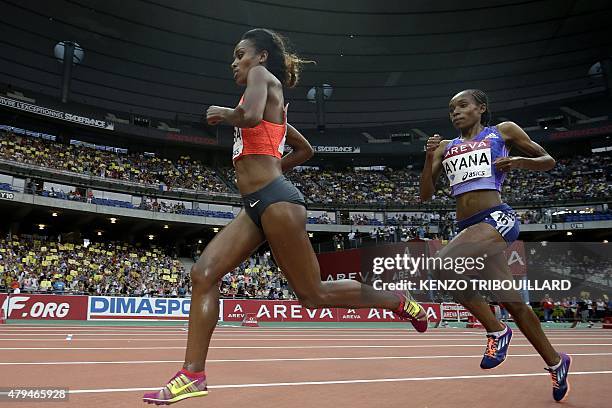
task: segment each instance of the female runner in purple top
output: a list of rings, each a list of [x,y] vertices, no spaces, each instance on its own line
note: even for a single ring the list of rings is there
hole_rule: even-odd
[[[480,275],[488,278],[513,280],[503,250],[517,238],[519,233],[519,223],[511,207],[502,202],[500,191],[506,173],[513,169],[548,171],[554,167],[555,161],[542,147],[533,141],[519,126],[512,122],[504,122],[494,126],[488,125],[491,117],[487,95],[479,90],[472,89],[462,91],[453,97],[449,104],[449,115],[454,127],[459,130],[459,136],[452,140],[443,140],[437,134],[427,140],[425,162],[420,182],[420,196],[422,201],[430,200],[435,191],[435,185],[443,169],[447,177],[457,204],[458,235],[437,254],[442,258],[474,258],[486,255],[485,269]],[[518,327],[546,362],[553,381],[553,398],[557,401],[564,400],[569,390],[567,375],[571,360],[566,354],[557,352],[552,346],[543,331],[536,315],[522,300],[518,292],[512,290],[500,293],[504,306],[511,314]],[[484,326],[487,331],[487,348],[481,363],[482,369],[492,369],[504,362],[512,335],[512,329],[497,320],[484,298],[474,290],[454,291],[455,299],[463,304]],[[509,156],[509,150],[514,147],[523,152],[526,156]],[[447,277],[453,275],[453,271],[437,271]]]

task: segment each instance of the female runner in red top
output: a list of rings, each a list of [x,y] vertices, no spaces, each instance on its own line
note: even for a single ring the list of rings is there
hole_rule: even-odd
[[[143,396],[145,402],[157,404],[170,404],[186,398],[207,395],[205,365],[209,343],[219,315],[219,295],[218,284],[221,278],[236,267],[267,240],[277,263],[293,289],[302,305],[308,308],[335,307],[362,308],[376,307],[391,310],[402,319],[411,321],[417,330],[421,332],[427,330],[427,315],[419,304],[403,295],[387,291],[378,291],[357,281],[349,280],[322,282],[318,262],[306,231],[307,213],[303,196],[282,174],[311,158],[314,152],[307,140],[293,127],[287,123],[287,108],[284,101],[283,86],[292,87],[297,83],[302,60],[287,51],[284,40],[275,32],[263,28],[247,31],[234,49],[234,60],[231,65],[236,83],[247,88],[236,108],[212,106],[207,109],[207,123],[215,125],[223,122],[235,126],[233,157],[238,187],[244,202],[244,210],[212,240],[191,270],[192,292],[187,348],[183,368],[159,391]],[[282,156],[285,142],[293,148],[292,153]]]

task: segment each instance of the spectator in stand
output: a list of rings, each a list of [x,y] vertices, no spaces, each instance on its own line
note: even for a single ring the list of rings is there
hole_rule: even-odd
[[[595,316],[594,318],[598,320],[602,320],[605,315],[606,309],[606,303],[600,298],[598,298],[595,304]]]
[[[574,321],[576,322],[578,318],[578,302],[576,296],[572,297],[569,303],[570,304],[569,313],[569,318]]]
[[[65,284],[61,278],[59,278],[55,280],[52,285],[54,290],[54,293],[59,295],[63,295],[64,294]]]
[[[588,322],[589,316],[589,312],[587,306],[586,296],[584,295],[582,296],[581,296],[577,303],[578,308],[577,309],[577,318],[576,322],[580,321],[584,323]]]
[[[548,294],[547,293],[541,303],[544,313],[544,321],[549,323],[552,319],[552,315],[554,310],[554,304],[552,300]]]
[[[351,229],[347,236],[349,242],[349,246],[350,248],[354,248],[357,247],[356,238],[355,240],[356,234],[352,229]]]

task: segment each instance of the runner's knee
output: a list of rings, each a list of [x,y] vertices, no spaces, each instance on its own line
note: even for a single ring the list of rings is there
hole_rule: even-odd
[[[468,304],[474,302],[478,302],[482,301],[482,296],[478,292],[474,291],[470,288],[464,290],[459,290],[451,292],[452,295],[455,301],[462,304]]]
[[[207,290],[216,285],[218,280],[217,278],[218,274],[214,269],[210,263],[200,260],[192,266],[190,273],[191,282],[194,289],[200,289]]]

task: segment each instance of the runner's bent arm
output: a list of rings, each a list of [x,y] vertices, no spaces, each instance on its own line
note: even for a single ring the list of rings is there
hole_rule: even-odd
[[[314,154],[314,150],[310,144],[299,131],[289,124],[287,124],[286,144],[292,147],[292,151],[281,159],[281,167],[283,172],[286,172],[303,163],[310,159]]]
[[[495,164],[498,169],[502,171],[509,171],[512,169],[517,168],[540,171],[547,171],[551,169],[555,166],[555,161],[545,149],[535,142],[525,133],[523,129],[513,122],[502,122],[497,127],[505,142],[510,146],[515,147],[528,157],[514,156],[510,156],[496,160]]]
[[[268,79],[266,67],[258,66],[249,70],[247,77],[247,85],[241,103],[233,109],[224,107],[214,106],[209,107],[207,113],[207,120],[209,124],[217,124],[222,121],[236,127],[245,128],[251,128],[256,126],[262,121],[267,101],[268,91]]]
[[[449,141],[450,140],[441,140],[439,135],[433,135],[435,136],[428,139],[426,147],[426,158],[423,170],[420,177],[420,198],[422,202],[430,200],[435,192],[435,186],[441,171],[442,159],[445,148]]]

